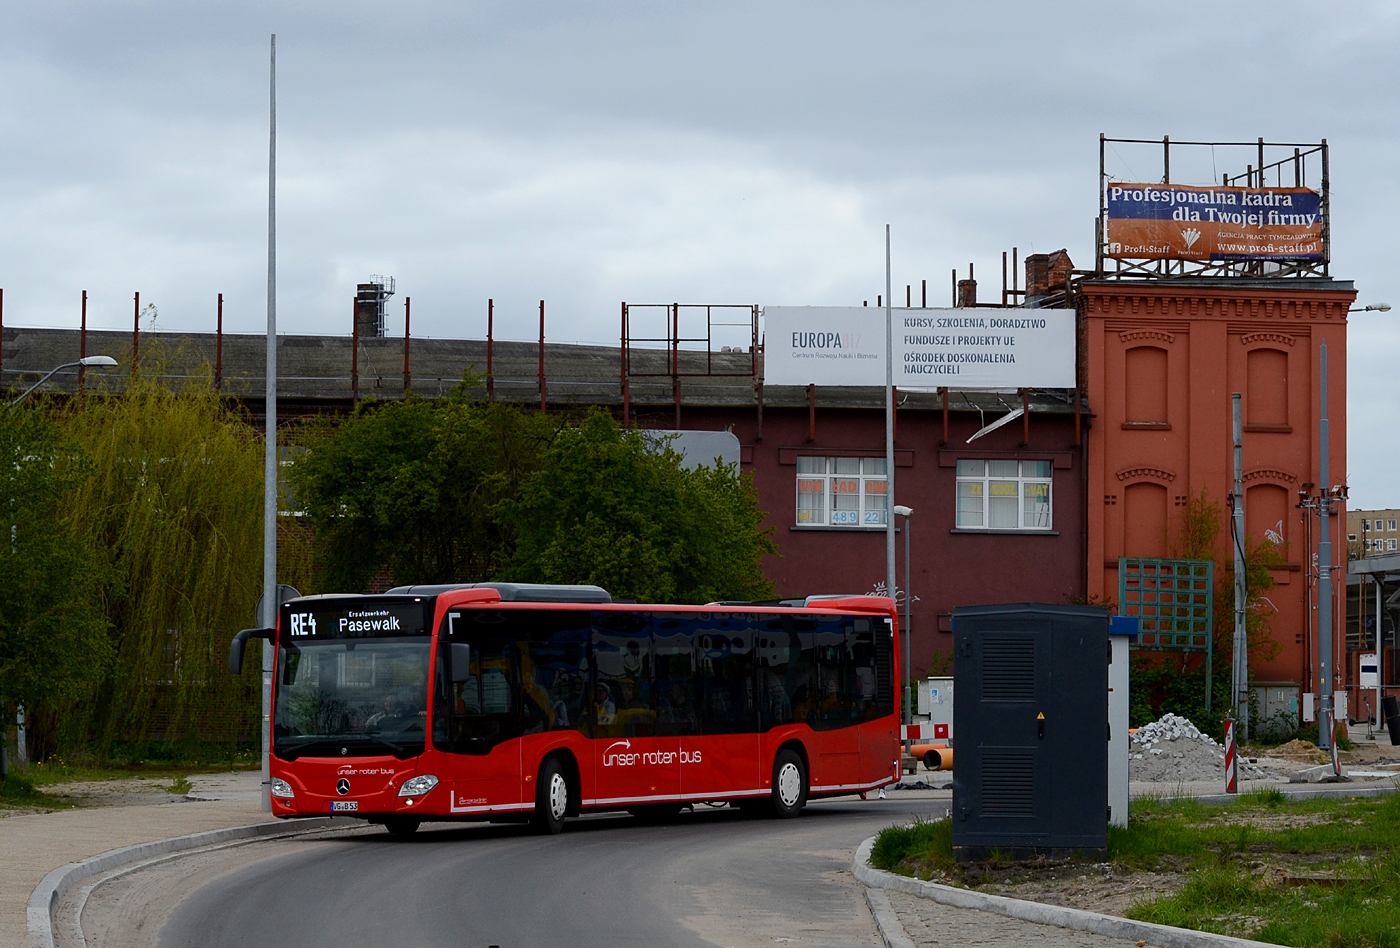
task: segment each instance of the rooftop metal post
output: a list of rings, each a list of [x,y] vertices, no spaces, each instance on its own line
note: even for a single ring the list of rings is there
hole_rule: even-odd
[[[80,344],[79,358],[80,364],[86,357],[87,309],[88,295],[87,291],[83,289],[81,301]],[[78,393],[83,393],[85,380],[85,367],[80,367],[78,375]]]

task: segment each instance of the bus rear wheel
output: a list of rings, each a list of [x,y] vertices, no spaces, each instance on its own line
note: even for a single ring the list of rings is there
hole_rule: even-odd
[[[774,763],[772,783],[771,806],[775,815],[781,818],[795,818],[805,806],[808,794],[807,771],[800,756],[788,747],[778,751]]]
[[[536,793],[535,808],[531,818],[531,824],[537,832],[548,835],[561,833],[570,803],[568,781],[558,760],[550,757],[542,765],[539,773]]]

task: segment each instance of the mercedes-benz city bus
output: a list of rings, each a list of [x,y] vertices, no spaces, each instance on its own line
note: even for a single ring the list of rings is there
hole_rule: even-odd
[[[300,597],[282,604],[275,629],[244,630],[232,642],[229,668],[237,674],[248,637],[271,638],[275,645],[270,771],[273,812],[280,818],[341,813],[384,824],[392,834],[412,834],[422,821],[483,820],[532,823],[540,832],[559,833],[566,818],[590,811],[621,810],[660,819],[696,803],[722,803],[795,817],[810,798],[862,793],[898,780],[900,759],[894,685],[899,676],[895,604],[883,597],[817,597],[780,603],[718,603],[702,606],[616,604],[600,587],[499,584],[400,587],[383,594]]]

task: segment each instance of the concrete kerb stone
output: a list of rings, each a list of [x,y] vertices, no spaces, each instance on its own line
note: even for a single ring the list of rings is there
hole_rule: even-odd
[[[168,854],[244,839],[318,829],[334,825],[334,818],[319,817],[294,821],[292,827],[282,820],[210,831],[123,847],[54,869],[46,875],[30,896],[26,909],[29,948],[54,948],[53,914],[62,898],[74,884],[92,876],[132,863]]]
[[[1257,948],[1268,943],[1137,921],[1081,910],[987,894],[915,879],[876,869],[868,864],[875,838],[871,836],[858,847],[854,863],[854,874],[859,881],[872,888],[890,889],[955,907],[978,910],[1024,921],[1093,933],[1135,942],[1144,941],[1162,948]],[[876,920],[887,945],[909,944],[901,925],[898,932],[905,942],[893,941],[886,931],[886,923],[876,914]],[[890,911],[895,925],[900,924]]]
[[[876,922],[878,931],[886,948],[917,948],[904,929],[890,903],[888,897],[882,889],[868,886],[864,888],[867,904]]]
[[[1243,948],[1270,944],[1262,942],[1130,920],[1091,912],[976,892],[915,879],[876,869],[868,863],[876,837],[870,837],[858,848],[854,863],[854,874],[868,889],[891,889],[956,907],[980,910],[1022,920],[1149,943],[1167,948]],[[1295,800],[1322,797],[1373,797],[1396,793],[1399,788],[1394,781],[1390,787],[1319,787],[1307,790],[1280,790],[1284,797]],[[881,935],[888,948],[912,944],[886,898],[882,899],[884,912],[879,912],[867,897]],[[1237,802],[1239,794],[1210,794],[1193,797],[1198,802],[1211,804]]]

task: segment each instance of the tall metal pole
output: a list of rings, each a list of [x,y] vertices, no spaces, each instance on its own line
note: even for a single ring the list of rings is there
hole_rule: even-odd
[[[277,600],[277,499],[278,489],[276,302],[276,219],[275,215],[276,147],[275,34],[271,35],[270,54],[269,110],[268,237],[266,372],[265,393],[265,454],[263,604],[262,627],[275,628],[279,604]],[[270,720],[274,643],[265,639],[263,643],[261,744],[262,758],[262,803],[264,812],[271,812],[270,783]]]
[[[886,289],[884,294],[886,331],[886,389],[885,393],[886,409],[885,415],[886,465],[886,588],[892,600],[896,594],[896,541],[893,506],[895,497],[894,442],[893,358],[893,333],[891,291],[891,240],[890,225],[886,226]],[[901,668],[901,675],[905,681],[904,722],[906,726],[912,723],[908,689],[908,668]],[[902,633],[907,642],[908,630],[903,629]]]
[[[911,542],[911,517],[907,512],[904,518],[905,607],[904,612],[903,658],[905,687],[904,696],[906,711],[906,724],[912,724],[911,665],[911,654],[910,635],[912,602],[910,546]],[[905,754],[912,753],[912,740],[906,730]]]
[[[1232,704],[1238,724],[1246,741],[1249,735],[1248,702],[1248,660],[1246,622],[1246,568],[1244,552],[1245,534],[1244,499],[1242,480],[1242,436],[1241,393],[1232,393],[1234,483],[1233,488],[1232,539],[1234,571],[1234,623],[1232,677]]]
[[[1319,747],[1330,751],[1332,743],[1332,664],[1333,658],[1332,549],[1329,521],[1330,492],[1327,347],[1324,339],[1320,347],[1320,379],[1321,383],[1319,433],[1320,467],[1319,475],[1320,485],[1319,510],[1320,523],[1318,547],[1318,639],[1319,705]]]

